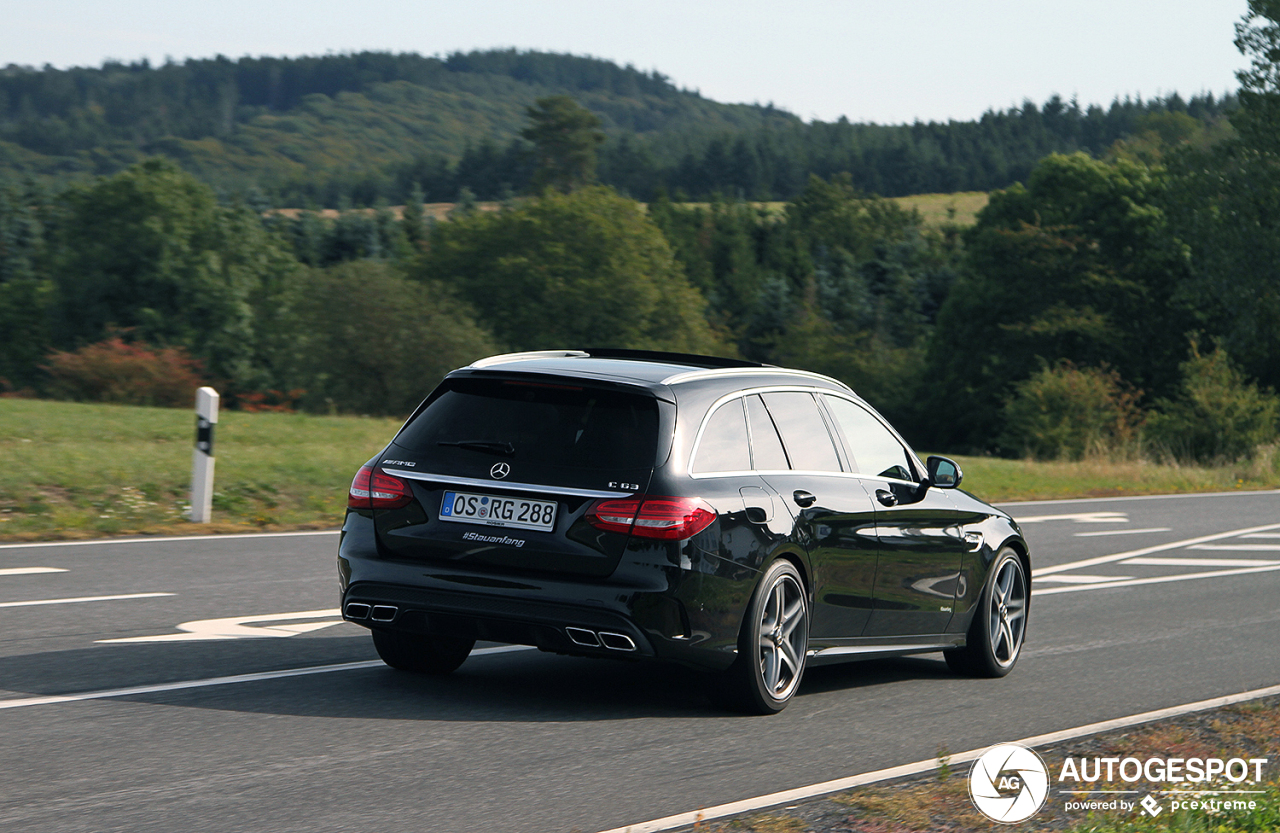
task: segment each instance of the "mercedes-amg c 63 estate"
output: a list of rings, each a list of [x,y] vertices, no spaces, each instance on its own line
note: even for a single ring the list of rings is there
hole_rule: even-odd
[[[1009,515],[960,490],[961,469],[946,457],[921,462],[892,427],[846,385],[814,373],[706,357],[608,348],[500,355],[451,372],[410,417],[388,446],[360,469],[352,482],[338,557],[343,618],[369,628],[379,655],[393,668],[430,673],[448,673],[463,663],[477,640],[524,644],[562,654],[671,661],[717,674],[714,690],[743,711],[779,712],[795,694],[808,664],[939,651],[953,670],[1002,677],[1016,664],[1026,631],[1031,568],[1027,544]]]

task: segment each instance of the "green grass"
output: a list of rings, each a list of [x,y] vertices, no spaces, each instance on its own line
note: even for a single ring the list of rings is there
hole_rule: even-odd
[[[399,425],[399,420],[293,414],[223,412],[218,428],[213,524],[198,525],[185,522],[194,434],[194,414],[185,410],[0,398],[0,540],[25,540],[96,537],[107,535],[336,527],[341,522],[347,487],[356,468],[386,443]],[[1171,466],[1140,462],[1036,462],[973,457],[957,457],[965,473],[963,487],[986,500],[995,501],[1280,488],[1279,454],[1273,448],[1254,463],[1214,468]]]
[[[987,501],[1007,501],[1244,490],[1280,488],[1280,456],[1275,448],[1264,448],[1255,461],[1212,467],[1159,464],[1143,460],[1117,462],[1103,459],[1049,462],[981,457],[955,457],[964,472],[962,487]]]
[[[386,443],[399,425],[395,420],[291,414],[224,412],[217,427],[213,524],[199,526],[182,520],[187,505],[194,436],[194,413],[184,410],[0,398],[0,538],[8,540],[87,537],[144,532],[230,531],[246,528],[272,529],[337,526],[342,518],[347,487],[356,468]]]

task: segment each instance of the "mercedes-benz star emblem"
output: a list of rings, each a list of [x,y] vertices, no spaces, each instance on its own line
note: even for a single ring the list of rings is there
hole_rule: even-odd
[[[490,470],[491,477],[498,479],[505,478],[510,472],[510,465],[504,462],[500,462],[493,465]]]

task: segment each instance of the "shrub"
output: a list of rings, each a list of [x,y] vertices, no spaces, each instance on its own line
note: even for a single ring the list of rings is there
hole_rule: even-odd
[[[432,281],[411,281],[383,262],[358,261],[308,273],[299,287],[300,297],[292,304],[295,312],[291,375],[299,391],[302,406],[308,410],[407,415],[449,371],[481,357],[502,352],[491,336],[475,322],[474,313],[442,285]]]
[[[1140,393],[1127,385],[1116,371],[1104,368],[1080,368],[1068,361],[1062,361],[1052,367],[1045,367],[1029,378],[1017,384],[1014,393],[1004,407],[1005,426],[1000,445],[1012,453],[1031,455],[1039,459],[1078,459],[1091,454],[1134,452],[1143,414],[1137,404]]]
[[[1276,440],[1280,401],[1271,391],[1248,382],[1219,345],[1213,352],[1203,356],[1193,341],[1190,359],[1180,365],[1182,378],[1179,397],[1174,400],[1159,399],[1149,421],[1147,436],[1154,445],[1178,460],[1200,462],[1234,461],[1253,455],[1258,446]]]
[[[177,407],[191,406],[195,389],[206,383],[201,379],[202,365],[181,347],[151,347],[143,343],[127,343],[118,335],[71,352],[51,351],[46,358],[47,364],[40,367],[51,376],[49,391],[55,398],[109,403]]]

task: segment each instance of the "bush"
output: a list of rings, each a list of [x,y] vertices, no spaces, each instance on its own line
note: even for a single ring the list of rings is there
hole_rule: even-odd
[[[293,355],[289,375],[298,388],[302,406],[313,411],[338,411],[377,415],[407,415],[450,370],[501,350],[489,334],[478,325],[471,310],[437,282],[408,280],[385,262],[357,261],[309,273],[298,287],[300,296],[294,303]]]
[[[1280,414],[1280,400],[1271,391],[1246,382],[1242,373],[1234,366],[1226,352],[1219,345],[1209,355],[1202,355],[1193,341],[1190,359],[1180,365],[1182,377],[1179,397],[1175,400],[1159,400],[1149,421],[1147,436],[1154,445],[1176,459],[1191,462],[1210,462],[1235,461],[1253,455],[1258,446],[1276,440]]]
[[[1116,371],[1103,368],[1079,368],[1067,360],[1052,367],[1046,367],[1015,386],[1015,392],[1004,407],[1005,425],[999,444],[1011,453],[1028,455],[1041,459],[1079,459],[1087,455],[1136,451],[1138,430],[1144,417],[1136,402],[1140,394],[1125,383]]]
[[[192,404],[195,390],[206,382],[201,379],[202,365],[181,347],[154,348],[142,343],[127,343],[118,335],[71,352],[53,351],[47,355],[47,364],[40,367],[51,376],[49,391],[54,398],[108,403],[189,408]]]

